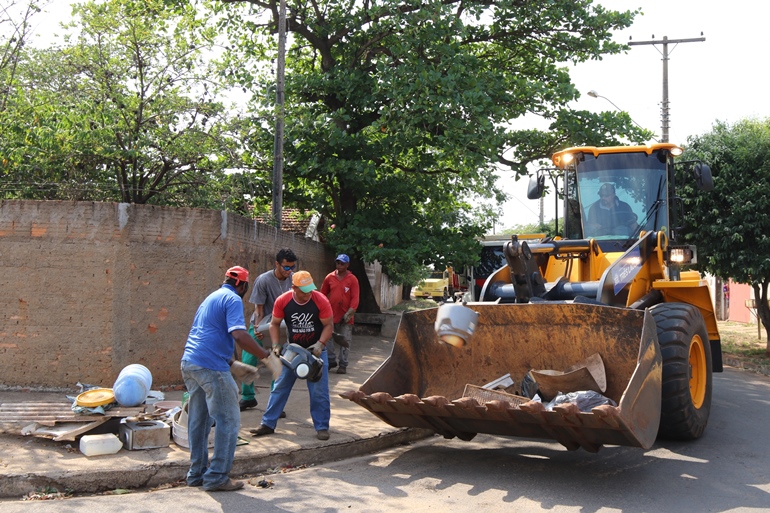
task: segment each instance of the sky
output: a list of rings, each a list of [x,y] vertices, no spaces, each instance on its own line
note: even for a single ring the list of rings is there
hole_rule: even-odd
[[[716,120],[732,123],[747,117],[770,118],[770,96],[764,76],[766,55],[770,45],[765,35],[765,27],[770,19],[770,2],[751,0],[733,0],[729,2],[712,0],[593,0],[609,9],[620,11],[642,9],[632,26],[614,35],[617,42],[661,40],[665,35],[669,40],[705,37],[705,42],[669,44],[668,80],[670,113],[669,142],[684,144],[689,136],[708,132]],[[626,111],[636,123],[660,136],[663,71],[661,45],[633,46],[627,53],[570,67],[572,79],[582,96],[569,107],[598,112],[619,109]],[[511,198],[502,206],[503,214],[495,228],[496,232],[518,224],[537,223],[540,203],[526,198],[527,179],[516,181],[507,173],[500,173],[500,184]],[[46,9],[49,13],[36,19],[42,32],[48,34],[56,30],[57,22],[69,16],[68,2],[57,1]],[[544,202],[544,216],[547,221],[554,217],[554,198],[548,196]],[[592,89],[605,98],[594,98],[587,95]],[[539,120],[532,120],[534,127]]]

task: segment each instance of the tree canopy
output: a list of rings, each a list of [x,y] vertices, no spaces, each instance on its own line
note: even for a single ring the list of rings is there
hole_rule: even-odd
[[[0,114],[3,185],[6,198],[98,200],[182,206],[226,207],[245,212],[244,193],[237,177],[225,177],[223,170],[243,167],[241,132],[251,130],[251,124],[230,116],[222,97],[218,73],[209,55],[216,35],[211,21],[191,7],[170,11],[161,0],[109,0],[105,2],[90,1],[73,5],[73,19],[64,45],[41,49],[28,46],[20,54],[14,76],[10,76],[6,107]]]
[[[685,186],[682,192],[685,204],[686,228],[685,240],[698,246],[699,265],[703,270],[720,277],[751,285],[758,303],[758,314],[770,336],[770,309],[768,305],[768,286],[770,279],[770,205],[770,118],[762,119],[745,119],[733,124],[717,122],[710,132],[688,139],[686,158],[698,158],[711,166],[714,179],[714,191],[704,194],[690,186],[691,180],[684,180]]]
[[[495,170],[526,174],[528,164],[550,155],[554,150],[576,144],[619,144],[624,136],[640,142],[650,136],[634,127],[627,114],[572,111],[567,105],[579,95],[569,76],[567,65],[624,51],[625,47],[612,41],[612,32],[630,26],[635,13],[610,11],[587,0],[503,0],[430,0],[421,2],[389,0],[355,2],[288,0],[288,28],[292,43],[286,57],[285,202],[320,210],[335,227],[326,234],[329,244],[367,262],[378,260],[395,283],[413,283],[425,265],[469,264],[479,256],[475,239],[490,228],[503,193],[495,184]],[[276,57],[278,0],[224,0],[220,13],[232,44],[230,76],[254,93],[253,109],[267,117],[274,107],[266,94],[275,78],[263,65]],[[273,141],[269,125],[255,143],[261,153],[271,153]],[[521,119],[528,115],[547,120],[547,130],[522,127]]]
[[[588,0],[424,0],[367,0],[355,2],[288,0],[289,51],[287,55],[284,205],[321,212],[327,219],[326,241],[335,249],[350,254],[361,280],[361,262],[379,261],[394,283],[414,284],[425,266],[467,265],[479,258],[477,239],[491,228],[504,193],[496,183],[496,173],[525,174],[530,165],[569,145],[609,145],[648,140],[650,134],[637,128],[626,113],[574,111],[569,106],[580,94],[570,80],[568,65],[627,50],[611,39],[614,31],[629,27],[637,11],[614,12]],[[244,214],[268,206],[273,149],[276,38],[279,0],[110,0],[78,4],[75,11],[74,34],[66,45],[38,51],[23,49],[16,74],[8,75],[7,108],[0,113],[3,197],[39,199],[101,200],[231,209]],[[227,108],[228,91],[218,87],[224,83],[249,95],[248,116],[230,117]],[[227,37],[227,48],[215,48],[217,37]]]

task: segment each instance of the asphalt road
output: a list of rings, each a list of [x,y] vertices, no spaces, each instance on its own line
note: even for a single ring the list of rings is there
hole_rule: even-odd
[[[248,485],[240,492],[205,493],[197,489],[179,488],[124,495],[82,497],[56,501],[0,502],[3,513],[28,512],[213,512],[382,512],[399,511],[422,512],[466,512],[633,513],[770,512],[770,377],[732,369],[714,376],[714,393],[710,422],[703,439],[687,443],[659,441],[649,450],[606,446],[596,455],[581,450],[570,452],[555,443],[479,435],[471,443],[437,437],[377,454],[291,472],[258,477],[272,481],[269,488]]]

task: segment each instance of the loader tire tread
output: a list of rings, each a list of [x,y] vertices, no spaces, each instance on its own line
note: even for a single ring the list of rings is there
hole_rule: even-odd
[[[712,389],[712,361],[708,333],[702,316],[697,308],[685,303],[663,303],[650,309],[656,323],[658,339],[662,357],[662,392],[661,415],[658,437],[674,440],[693,440],[701,437],[705,430],[710,412]],[[690,389],[690,346],[696,335],[700,337],[705,355],[706,368],[705,396],[699,408],[695,406]]]

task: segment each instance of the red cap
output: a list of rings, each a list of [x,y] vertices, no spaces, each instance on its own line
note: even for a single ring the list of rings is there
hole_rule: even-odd
[[[236,279],[236,287],[241,283],[239,282],[249,282],[249,274],[248,270],[240,266],[234,266],[226,271],[226,278],[232,278]]]

